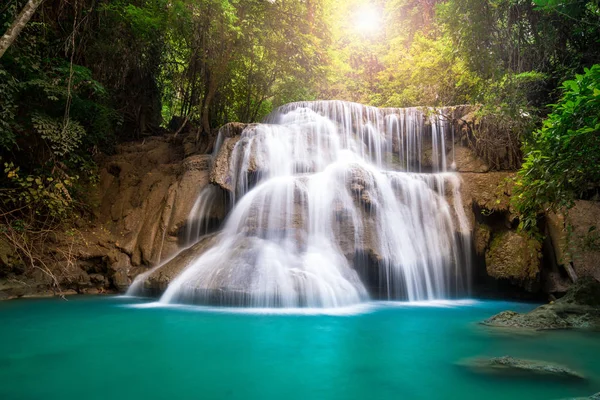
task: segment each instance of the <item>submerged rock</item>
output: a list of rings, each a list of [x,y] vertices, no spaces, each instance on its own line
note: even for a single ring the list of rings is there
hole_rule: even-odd
[[[539,330],[556,329],[585,329],[600,330],[600,283],[592,278],[579,280],[577,285],[573,286],[564,297],[552,303],[541,306],[528,313],[522,314],[511,311],[504,311],[482,322],[485,325],[496,327],[526,328]]]
[[[475,372],[480,373],[494,374],[506,376],[515,376],[548,378],[553,379],[580,380],[586,379],[584,375],[565,366],[545,361],[521,359],[508,356],[484,358],[475,358],[462,361],[459,365],[466,367]]]
[[[600,392],[599,392],[587,397],[582,397],[563,399],[566,400],[600,400]]]

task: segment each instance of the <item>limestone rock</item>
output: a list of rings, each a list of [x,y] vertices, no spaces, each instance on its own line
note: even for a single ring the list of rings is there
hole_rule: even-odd
[[[538,275],[540,271],[541,245],[538,241],[530,238],[524,234],[511,231],[506,231],[495,236],[492,241],[489,248],[486,253],[486,267],[488,275],[496,279],[506,279],[525,287],[531,289],[538,279]]]
[[[111,282],[115,289],[120,292],[123,293],[126,291],[130,284],[130,280],[126,271],[124,270],[117,270],[111,277]]]
[[[103,274],[99,274],[95,273],[97,274],[91,274],[89,275],[91,284],[95,285],[96,286],[104,286],[106,282],[105,281],[105,277]]]
[[[550,212],[546,214],[546,221],[547,233],[550,239],[557,264],[562,265],[571,262],[570,257],[567,256],[567,235],[564,216],[558,213]]]
[[[119,146],[117,154],[106,158],[102,163],[107,166],[101,171],[100,188],[102,193],[98,216],[99,221],[105,225],[115,239],[115,246],[130,256],[132,265],[155,265],[178,250],[178,232],[182,227],[201,189],[209,183],[210,155],[192,155],[184,159],[185,153],[179,143],[168,136],[149,138],[142,143],[136,142]]]
[[[550,307],[545,305],[540,307],[528,314],[521,314],[511,311],[504,311],[482,322],[485,325],[499,327],[522,328],[527,328],[536,330],[557,329],[564,329],[569,328],[569,323],[552,311]]]
[[[600,283],[593,278],[581,279],[564,297],[550,304],[540,306],[529,313],[521,314],[510,311],[504,311],[482,322],[482,324],[495,327],[527,328],[536,330],[555,329],[585,329],[600,330]]]
[[[477,157],[475,153],[467,147],[456,145],[453,150],[450,151],[447,156],[447,161],[448,165],[458,172],[483,173],[489,172],[490,168],[484,161]]]
[[[214,244],[217,236],[216,234],[211,234],[203,237],[195,244],[189,248],[180,252],[177,256],[148,275],[144,283],[144,291],[151,295],[156,296],[164,292],[171,281],[183,271],[192,261],[200,256]]]
[[[462,180],[461,191],[463,205],[465,209],[465,213],[471,216],[473,223],[476,216],[473,213],[473,209],[479,212],[484,212],[486,216],[495,215],[499,215],[504,218],[506,227],[509,228],[516,218],[516,214],[510,205],[510,197],[512,193],[512,179],[515,174],[508,172],[497,172],[479,173],[465,172],[460,174]]]
[[[553,363],[544,361],[521,359],[508,356],[503,357],[481,358],[476,358],[463,361],[460,365],[464,366],[475,372],[500,375],[505,376],[514,376],[537,377],[552,379],[575,380],[581,380],[586,379],[584,375],[563,365]]]
[[[566,293],[566,295],[560,299],[560,303],[585,305],[600,308],[600,282],[594,278],[588,277],[584,277]]]
[[[581,397],[565,399],[563,400],[600,400],[600,392],[599,392],[587,397]]]
[[[596,201],[588,201],[578,200],[575,204],[568,212],[566,222],[566,226],[570,226],[571,231],[569,239],[568,248],[571,255],[574,270],[577,277],[584,277],[588,276],[600,280],[600,202]]]
[[[241,138],[241,134],[248,125],[237,123],[231,123],[222,127],[219,132],[220,139],[222,143],[217,143],[218,146],[210,173],[210,182],[218,186],[227,191],[232,192],[236,189],[233,186],[233,173],[230,169],[233,150],[236,145]]]
[[[463,180],[463,192],[481,209],[492,211],[507,212],[511,212],[510,203],[510,197],[512,193],[512,184],[511,180],[515,174],[508,172],[491,172],[486,174],[472,173],[462,173],[461,177]]]
[[[483,256],[488,248],[490,243],[491,235],[491,228],[485,224],[475,223],[474,236],[475,250],[478,255]]]

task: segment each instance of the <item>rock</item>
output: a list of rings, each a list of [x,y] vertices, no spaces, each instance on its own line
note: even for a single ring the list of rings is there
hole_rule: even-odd
[[[455,145],[454,149],[449,152],[447,156],[447,162],[449,166],[451,165],[457,172],[461,172],[484,173],[489,172],[490,168],[484,161],[477,157],[475,153],[467,147]]]
[[[104,286],[105,282],[105,276],[101,274],[91,274],[89,276],[90,278],[90,282],[95,285],[98,286]]]
[[[0,238],[0,277],[4,274],[8,273],[11,268],[12,263],[12,259],[15,258],[14,248],[3,238]]]
[[[186,171],[208,171],[210,168],[211,155],[195,155],[188,157],[183,160],[183,169]]]
[[[600,400],[600,392],[597,393],[587,397],[579,397],[575,398],[563,399],[564,400]]]
[[[600,307],[600,282],[594,278],[584,277],[566,293],[566,295],[560,299],[561,303],[581,305],[596,307]]]
[[[184,159],[186,153],[181,142],[168,136],[147,138],[144,142],[134,142],[118,146],[116,155],[106,157],[102,164],[107,166],[101,170],[99,190],[100,206],[97,211],[98,221],[107,227],[115,246],[129,256],[132,265],[154,266],[179,250],[179,233],[202,188],[208,184],[209,180],[210,155],[201,155],[193,154]]]
[[[118,271],[123,270],[127,271],[130,268],[131,264],[129,256],[127,254],[119,252],[114,252],[109,255],[109,269],[113,271]]]
[[[112,275],[111,280],[111,282],[115,289],[119,292],[124,293],[127,289],[129,287],[130,281],[127,272],[124,270],[118,270]]]
[[[540,271],[541,245],[537,240],[529,238],[524,234],[511,231],[506,231],[495,236],[492,241],[489,248],[486,252],[486,268],[488,275],[496,279],[506,279],[533,292],[538,282],[538,275]]]
[[[488,248],[490,243],[491,233],[491,229],[488,225],[484,224],[476,223],[474,231],[474,238],[475,250],[478,255],[483,256]]]
[[[482,322],[484,325],[500,327],[522,328],[526,328],[538,330],[555,329],[565,329],[569,328],[569,323],[564,319],[559,316],[548,306],[542,306],[527,314],[521,314],[511,311],[504,311]]]
[[[183,271],[192,261],[200,256],[215,243],[217,234],[210,234],[203,237],[194,245],[189,248],[184,250],[171,260],[158,268],[148,275],[144,283],[144,291],[150,295],[157,296],[164,292],[171,281]]]
[[[543,305],[528,313],[522,314],[511,311],[504,311],[482,322],[482,324],[494,327],[526,328],[538,330],[557,329],[583,329],[600,330],[600,283],[594,279],[588,278],[581,280],[569,290],[565,296],[549,304]]]
[[[509,356],[485,358],[477,358],[465,360],[459,364],[475,372],[480,373],[493,374],[507,376],[517,376],[546,378],[554,380],[558,379],[567,380],[581,380],[586,379],[584,375],[565,366],[558,364],[543,361],[514,358]]]
[[[562,261],[565,266],[569,266],[569,261],[571,261],[576,277],[593,277],[598,280],[600,280],[600,244],[600,202],[596,201],[588,201],[578,200],[575,204],[568,212],[564,226],[570,228],[563,228],[563,235],[570,230],[569,238],[567,246],[571,259],[564,255]]]
[[[218,147],[215,156],[210,173],[210,182],[220,187],[226,191],[232,192],[236,189],[233,186],[234,177],[230,170],[231,162],[231,157],[236,144],[240,141],[242,132],[250,125],[238,123],[230,123],[219,129],[219,139],[222,143],[217,143]]]
[[[510,228],[513,223],[516,219],[516,214],[510,204],[510,197],[512,193],[512,179],[516,174],[508,172],[497,172],[479,173],[465,172],[460,174],[462,180],[461,189],[462,200],[466,215],[471,215],[471,223],[479,216],[474,215],[473,211],[484,213],[486,217],[495,216],[500,216],[504,221],[506,228]]]
[[[570,257],[567,256],[567,233],[565,227],[564,215],[552,212],[546,213],[546,225],[548,232],[547,232],[551,242],[556,261],[558,265],[563,265],[570,262]]]

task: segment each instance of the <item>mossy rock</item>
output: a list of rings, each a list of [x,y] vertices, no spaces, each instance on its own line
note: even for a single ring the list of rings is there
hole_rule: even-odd
[[[513,231],[507,231],[499,234],[493,238],[486,255],[486,268],[488,275],[496,279],[506,279],[518,284],[525,285],[537,280],[538,275],[540,271],[541,249],[541,242],[531,238],[524,234]]]
[[[586,379],[584,375],[579,372],[562,365],[545,361],[521,359],[508,356],[503,357],[479,358],[464,360],[458,364],[468,368],[474,372],[518,377],[520,376],[529,378],[533,377],[544,378],[552,380],[560,379],[565,380],[582,380]]]
[[[593,331],[600,331],[600,282],[591,279],[581,279],[571,287],[565,296],[554,302],[540,306],[528,313],[521,314],[511,311],[504,311],[482,322],[483,325],[508,328],[522,328],[539,330],[556,329],[583,329]]]
[[[600,307],[600,282],[593,278],[589,277],[579,278],[576,284],[572,286],[572,287],[562,299],[561,297],[561,302]]]
[[[474,236],[475,250],[477,254],[483,256],[485,253],[490,243],[491,233],[492,233],[491,229],[488,225],[476,223],[474,231]]]

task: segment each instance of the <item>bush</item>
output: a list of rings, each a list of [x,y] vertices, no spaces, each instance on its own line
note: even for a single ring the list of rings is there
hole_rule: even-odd
[[[548,210],[569,209],[577,199],[585,199],[597,195],[600,185],[600,65],[595,65],[581,75],[576,75],[575,79],[565,81],[562,86],[563,95],[557,104],[552,105],[552,111],[545,120],[542,127],[533,133],[532,137],[524,144],[525,161],[518,174],[514,204],[521,217],[521,228],[535,232],[537,217],[542,211]]]

